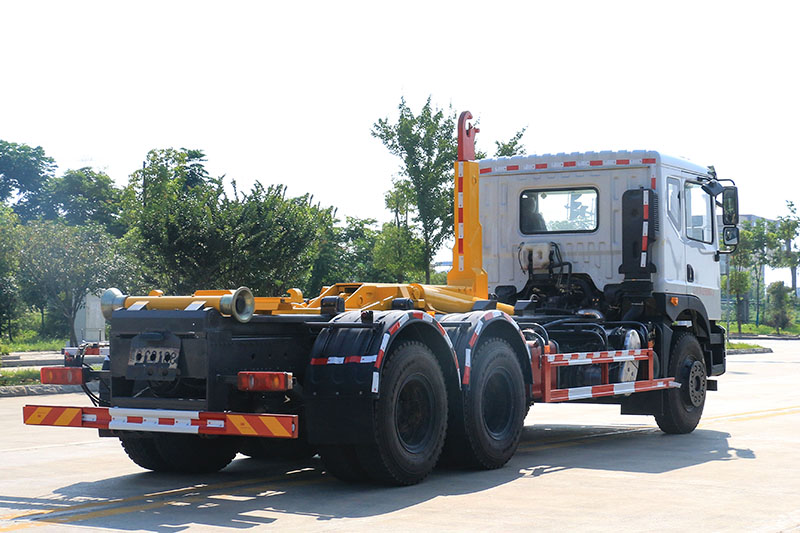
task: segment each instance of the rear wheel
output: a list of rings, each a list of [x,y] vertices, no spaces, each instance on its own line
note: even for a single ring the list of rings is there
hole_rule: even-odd
[[[448,444],[448,450],[459,450],[456,455],[461,463],[478,468],[493,469],[501,467],[511,458],[518,446],[527,410],[523,375],[511,345],[503,339],[491,338],[479,345],[473,359],[470,388],[463,393],[463,420],[454,422],[461,425],[453,431],[453,437]]]
[[[304,426],[304,417],[301,413],[300,418],[299,433],[298,438],[294,439],[262,438],[254,437],[242,438],[239,447],[239,451],[243,454],[255,459],[270,460],[298,460],[307,459],[313,457],[317,452],[316,448],[309,443],[307,437],[307,433]]]
[[[683,434],[692,432],[698,424],[703,412],[706,397],[707,385],[707,375],[701,347],[694,335],[687,333],[682,333],[674,339],[670,359],[670,369],[669,376],[674,376],[682,387],[675,389],[671,389],[665,392],[665,404],[664,414],[654,417],[660,429],[666,433],[675,434]]]
[[[326,471],[342,481],[354,483],[364,481],[370,477],[361,465],[358,459],[354,445],[326,445],[320,447],[320,455]]]
[[[431,350],[421,342],[407,341],[394,348],[389,355],[383,371],[381,392],[374,411],[374,433],[371,444],[357,446],[359,462],[372,479],[383,483],[399,485],[411,485],[424,479],[434,467],[440,455],[445,437],[447,417],[447,397],[444,380],[441,369]]]
[[[133,462],[144,469],[160,472],[170,471],[169,464],[159,452],[155,443],[155,439],[152,435],[142,436],[138,434],[131,433],[129,434],[124,434],[119,437],[121,444],[126,453]]]
[[[238,449],[237,439],[229,437],[202,437],[198,435],[172,434],[155,434],[155,444],[160,456],[167,462],[169,471],[181,473],[204,473],[215,472],[227,466],[234,458]]]
[[[243,438],[239,451],[243,454],[255,459],[269,460],[274,459],[297,460],[306,459],[314,456],[316,452],[307,442],[300,439],[249,438]]]

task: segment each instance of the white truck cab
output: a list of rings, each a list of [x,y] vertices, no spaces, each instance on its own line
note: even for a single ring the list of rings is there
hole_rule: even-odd
[[[537,155],[480,160],[480,220],[483,230],[483,264],[489,280],[489,289],[500,301],[510,303],[535,298],[538,312],[574,312],[578,309],[591,310],[617,320],[657,319],[670,329],[688,328],[705,341],[704,349],[720,352],[709,360],[712,374],[724,371],[724,348],[718,345],[724,335],[715,322],[721,319],[719,258],[721,233],[715,215],[718,198],[735,203],[735,187],[722,187],[712,169],[654,151],[640,150]],[[728,233],[728,244],[735,244],[734,233]]]

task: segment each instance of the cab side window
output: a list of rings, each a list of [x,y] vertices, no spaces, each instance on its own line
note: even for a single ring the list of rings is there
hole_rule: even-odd
[[[680,235],[681,229],[681,222],[680,189],[680,181],[676,178],[668,178],[667,191],[667,205],[668,215]]]
[[[686,214],[686,234],[688,238],[700,242],[709,243],[713,243],[713,221],[712,198],[702,188],[700,184],[686,181],[684,188],[684,199],[686,206],[685,210]]]

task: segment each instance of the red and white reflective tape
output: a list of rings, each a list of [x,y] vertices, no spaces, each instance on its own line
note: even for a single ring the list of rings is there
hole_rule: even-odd
[[[376,393],[379,391],[380,374],[380,369],[390,339],[400,328],[404,324],[411,319],[417,319],[432,323],[436,321],[426,312],[416,310],[401,315],[399,319],[395,322],[383,336],[378,353],[375,355],[373,377],[371,387],[371,392]]]
[[[648,231],[649,219],[649,190],[645,189],[643,191],[643,216],[642,239],[642,246],[640,262],[640,268],[645,268],[647,264]]]
[[[375,363],[379,355],[369,355],[367,356],[335,356],[312,358],[310,364],[315,366],[328,365],[334,365],[356,363],[356,364],[365,363]]]
[[[78,427],[130,431],[143,431],[165,433],[252,436],[264,437],[298,438],[298,417],[294,415],[237,413],[130,408],[78,407],[66,407],[27,405],[23,407],[24,424],[39,425]]]
[[[433,322],[433,317],[427,313],[422,311],[413,311],[410,313],[411,317],[416,319],[425,321],[426,322]]]
[[[509,172],[524,172],[570,168],[587,168],[617,166],[631,166],[652,165],[656,163],[656,158],[640,158],[638,159],[617,159],[595,160],[580,160],[545,163],[536,163],[505,165],[481,168],[479,174]]]
[[[636,360],[648,360],[654,350],[648,348],[646,349],[624,350],[592,352],[549,354],[544,356],[547,362],[554,366],[568,366],[592,364],[620,362]]]
[[[374,368],[371,388],[371,392],[377,393],[379,389],[380,375],[380,370],[390,339],[400,328],[404,324],[412,319],[421,320],[435,325],[444,338],[453,356],[457,371],[460,375],[458,360],[453,350],[452,342],[442,326],[428,313],[419,310],[415,310],[403,314],[389,327],[388,331],[383,334],[378,352],[374,355],[329,356],[312,358],[309,363],[314,366],[354,364],[373,364]]]
[[[671,388],[680,388],[681,384],[674,381],[674,378],[665,378],[661,379],[619,383],[582,387],[577,387],[566,389],[556,389],[551,391],[550,402],[557,402],[620,395],[638,392]]]
[[[483,328],[486,323],[496,318],[503,318],[513,324],[521,336],[519,325],[505,313],[499,310],[486,311],[479,320],[465,350],[465,362],[464,371],[462,377],[462,385],[468,385],[470,381],[471,369],[471,354]]]
[[[458,271],[464,271],[464,219],[463,212],[464,208],[463,195],[464,189],[463,185],[464,177],[464,167],[463,162],[458,162],[458,174],[456,182],[456,189],[458,201],[456,212],[456,226],[458,230],[456,238],[456,245],[458,260]]]
[[[103,356],[109,356],[109,346],[102,346],[100,347],[89,347],[85,348],[84,352],[84,356],[88,355]],[[69,355],[73,357],[77,356],[82,348],[78,347],[63,347],[62,350],[62,355]]]

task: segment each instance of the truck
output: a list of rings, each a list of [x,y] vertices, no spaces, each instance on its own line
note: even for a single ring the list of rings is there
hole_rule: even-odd
[[[536,403],[572,402],[618,404],[622,414],[651,415],[664,433],[683,434],[693,431],[701,418],[708,391],[714,391],[726,365],[725,331],[721,325],[719,257],[734,250],[738,242],[738,195],[734,182],[718,178],[714,169],[652,151],[613,151],[475,159],[473,115],[464,111],[458,121],[458,156],[454,166],[454,257],[445,285],[365,283],[335,283],[308,299],[296,288],[278,297],[254,297],[249,289],[199,290],[188,296],[168,296],[157,290],[135,297],[110,288],[102,295],[102,310],[110,325],[110,352],[102,370],[91,369],[79,354],[41,372],[42,383],[81,384],[94,405],[83,407],[28,405],[23,408],[24,424],[95,428],[101,437],[117,438],[130,458],[144,470],[204,473],[225,468],[238,453],[261,458],[306,458],[319,455],[326,471],[343,481],[403,485],[418,483],[440,462],[482,469],[502,468],[516,451],[529,409]],[[91,381],[100,381],[97,395],[86,387]]]

